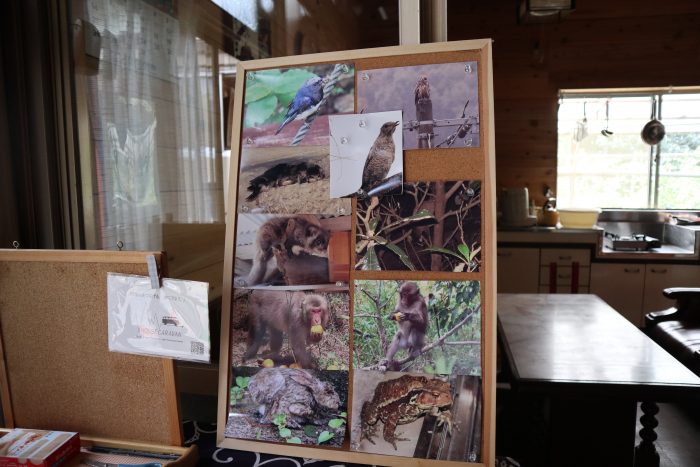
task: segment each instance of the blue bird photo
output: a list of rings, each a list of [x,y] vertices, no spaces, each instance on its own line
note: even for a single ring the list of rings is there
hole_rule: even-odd
[[[323,99],[323,89],[324,81],[321,77],[315,76],[306,81],[297,92],[289,106],[284,120],[278,129],[274,134],[279,134],[286,125],[297,118],[304,118],[308,116]]]

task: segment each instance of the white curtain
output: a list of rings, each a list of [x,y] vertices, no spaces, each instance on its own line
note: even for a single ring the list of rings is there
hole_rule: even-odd
[[[86,0],[86,19],[98,29],[101,40],[99,70],[88,78],[88,101],[95,172],[96,220],[102,249],[115,249],[120,240],[126,249],[162,249],[162,223],[220,223],[224,221],[222,167],[217,95],[218,78],[215,67],[217,50],[195,36],[194,14],[189,10],[193,2],[172,2],[178,11],[167,11],[168,2],[156,2],[160,9],[143,0]]]

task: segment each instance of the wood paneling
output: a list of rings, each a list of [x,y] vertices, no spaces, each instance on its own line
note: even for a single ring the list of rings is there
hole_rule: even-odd
[[[542,205],[544,184],[556,189],[557,147],[557,102],[559,89],[578,88],[635,87],[700,85],[700,3],[696,0],[675,0],[663,3],[637,0],[590,0],[577,2],[577,9],[561,23],[534,25],[518,25],[516,15],[516,1],[485,2],[478,0],[450,0],[448,4],[448,39],[455,40],[489,37],[494,39],[494,79],[497,186],[527,186],[538,204]]]

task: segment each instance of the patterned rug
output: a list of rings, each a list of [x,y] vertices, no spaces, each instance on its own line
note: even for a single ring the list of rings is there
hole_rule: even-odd
[[[192,421],[185,421],[183,425],[185,442],[186,447],[192,444],[198,445],[200,457],[197,467],[246,467],[256,467],[260,466],[273,467],[300,467],[313,464],[313,467],[360,466],[364,464],[341,463],[271,454],[265,454],[221,448],[216,448],[216,425],[207,423]],[[496,467],[519,467],[518,463],[507,457],[496,457]]]

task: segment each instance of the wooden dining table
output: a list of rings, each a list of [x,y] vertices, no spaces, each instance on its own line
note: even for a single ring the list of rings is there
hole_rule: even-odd
[[[497,294],[498,334],[509,372],[512,391],[518,404],[527,407],[527,416],[520,420],[525,437],[534,432],[541,432],[535,447],[544,451],[535,456],[542,465],[565,466],[659,466],[659,457],[655,445],[658,407],[657,402],[700,399],[700,379],[599,297],[588,294]],[[641,402],[641,442],[635,448],[635,429],[637,417],[637,405]]]

